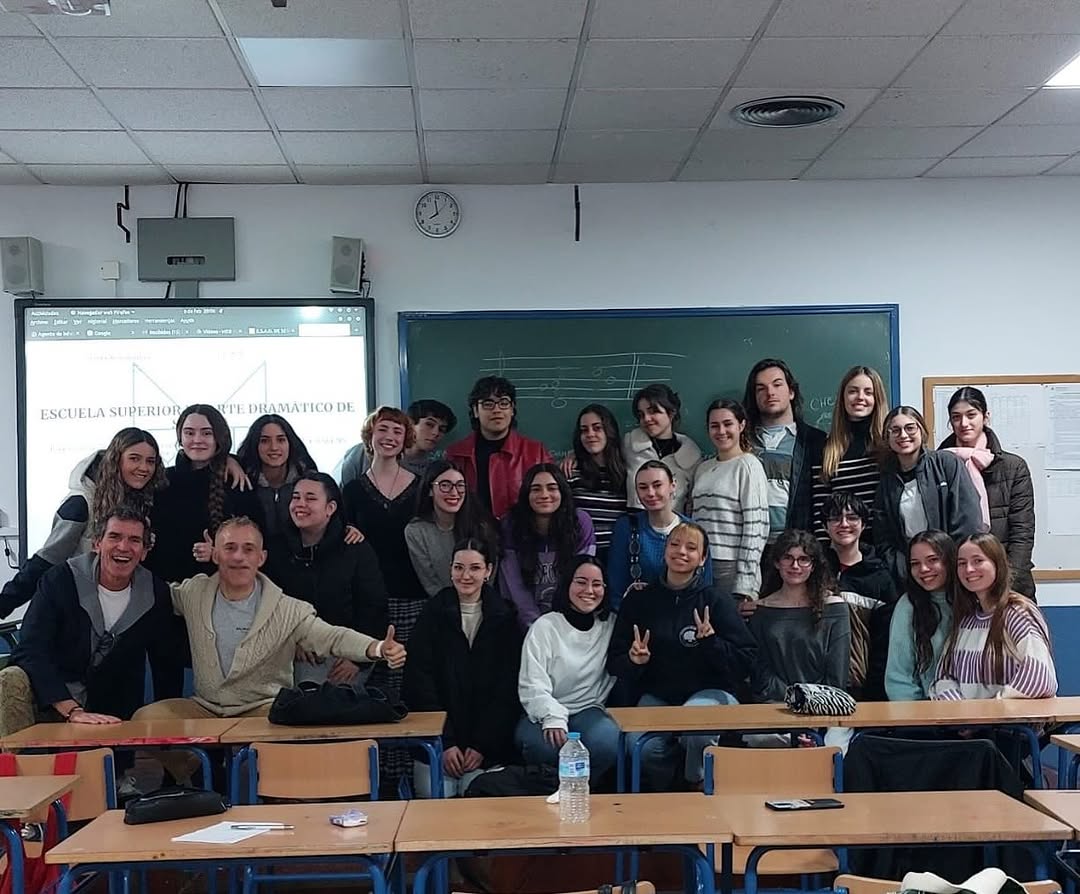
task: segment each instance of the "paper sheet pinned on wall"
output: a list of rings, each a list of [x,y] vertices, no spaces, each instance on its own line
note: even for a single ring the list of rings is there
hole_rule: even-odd
[[[1047,533],[1051,535],[1080,535],[1080,471],[1050,471],[1046,473],[1047,495]]]
[[[1049,386],[1049,411],[1050,437],[1047,448],[1047,468],[1058,470],[1080,470],[1080,385],[1060,384]]]

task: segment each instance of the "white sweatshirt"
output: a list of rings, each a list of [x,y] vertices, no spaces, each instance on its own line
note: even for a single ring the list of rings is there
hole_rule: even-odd
[[[530,721],[541,724],[543,728],[568,728],[568,717],[590,707],[602,707],[614,683],[614,678],[606,672],[607,653],[615,621],[613,614],[604,621],[595,620],[589,631],[577,630],[560,612],[550,612],[537,619],[529,629],[525,637],[519,674],[519,699]]]

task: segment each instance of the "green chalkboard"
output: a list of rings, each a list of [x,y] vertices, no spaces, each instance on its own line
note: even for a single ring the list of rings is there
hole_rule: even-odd
[[[484,375],[503,375],[517,386],[519,430],[543,441],[555,454],[568,450],[577,413],[588,402],[602,402],[614,411],[624,431],[636,424],[630,399],[638,388],[656,381],[672,385],[684,403],[682,428],[708,453],[704,413],[709,402],[720,397],[742,398],[746,375],[755,362],[767,356],[786,359],[802,386],[805,419],[827,430],[839,380],[850,366],[863,363],[880,371],[893,404],[898,397],[898,305],[761,308],[690,308],[661,311],[624,310],[409,313],[398,314],[402,404],[421,398],[439,399],[457,410],[462,421],[453,437],[461,437],[467,430],[466,397],[475,379]]]

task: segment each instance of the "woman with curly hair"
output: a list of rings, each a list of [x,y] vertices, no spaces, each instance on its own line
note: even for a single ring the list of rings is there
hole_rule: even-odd
[[[276,414],[265,414],[253,422],[237,451],[237,458],[246,475],[254,485],[266,524],[264,535],[266,542],[288,528],[289,512],[294,485],[305,473],[319,470],[305,445],[287,420]]]
[[[158,445],[153,435],[139,428],[127,427],[116,433],[105,450],[99,450],[76,465],[69,480],[70,493],[57,510],[49,536],[42,546],[4,586],[0,598],[0,617],[5,617],[30,600],[42,575],[53,566],[91,550],[91,533],[97,520],[105,519],[117,506],[126,505],[146,516],[151,512],[155,493],[167,483]]]
[[[749,628],[758,645],[758,661],[750,680],[754,697],[760,702],[782,702],[788,685],[795,683],[818,683],[844,689],[848,682],[851,631],[848,606],[836,591],[836,583],[821,545],[811,533],[800,530],[786,530],[777,539],[773,553],[781,581],[780,588],[759,601],[749,621]]]
[[[225,478],[232,444],[231,431],[221,412],[211,405],[195,404],[183,409],[175,426],[179,448],[174,466],[167,470],[168,485],[156,499],[154,515],[155,543],[145,562],[147,567],[167,581],[178,582],[202,573],[213,574],[214,568],[210,561],[211,543],[217,528],[231,516],[249,516],[262,527],[262,515],[253,493],[230,488]]]
[[[539,616],[551,610],[554,592],[560,577],[567,573],[569,564],[580,554],[595,555],[595,538],[591,519],[584,511],[576,509],[567,481],[558,467],[550,463],[540,463],[530,468],[525,474],[516,503],[503,521],[504,558],[499,571],[500,588],[504,596],[516,606],[522,630],[527,630]]]

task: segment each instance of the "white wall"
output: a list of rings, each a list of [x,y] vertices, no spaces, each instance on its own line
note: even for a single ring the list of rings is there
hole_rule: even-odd
[[[192,187],[188,211],[193,216],[234,216],[237,220],[237,282],[204,284],[204,296],[322,295],[327,291],[330,235],[364,237],[377,307],[378,393],[385,402],[397,398],[396,312],[403,310],[686,305],[745,305],[897,302],[901,307],[902,400],[920,406],[922,376],[941,374],[1059,373],[1076,371],[1077,280],[1076,227],[1080,178],[1049,177],[1038,179],[611,185],[582,186],[582,242],[573,243],[573,187],[456,187],[463,210],[461,229],[448,240],[426,240],[411,224],[412,205],[421,187]],[[94,297],[112,292],[97,276],[101,261],[119,259],[122,264],[121,296],[160,295],[161,285],[136,282],[134,245],[126,245],[113,220],[121,189],[0,186],[0,235],[34,235],[45,243],[47,292],[52,297]],[[16,461],[12,299],[3,294],[0,309],[0,412],[0,509],[16,517]],[[127,220],[172,214],[173,189],[136,186]],[[1080,603],[1080,584],[1040,585],[1040,602]]]

